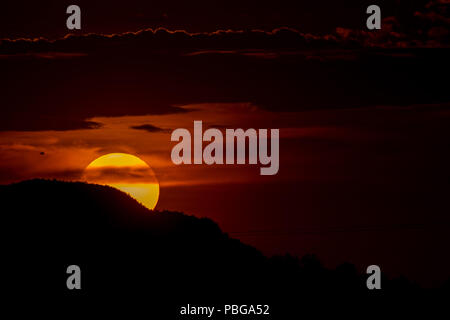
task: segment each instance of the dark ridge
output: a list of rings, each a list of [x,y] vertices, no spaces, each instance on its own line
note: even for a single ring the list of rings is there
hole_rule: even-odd
[[[358,301],[358,309],[375,303],[383,310],[402,297],[422,299],[425,295],[448,294],[448,285],[438,290],[426,291],[404,279],[382,280],[383,290],[377,292],[366,290],[366,275],[360,275],[352,264],[345,264],[334,270],[325,269],[314,255],[309,255],[300,259],[290,256],[267,258],[255,249],[229,237],[212,221],[174,212],[150,211],[127,195],[113,188],[76,182],[63,182],[52,180],[31,180],[0,187],[1,216],[2,252],[2,290],[8,293],[8,298],[33,295],[33,301],[57,301],[70,304],[75,301],[82,306],[86,303],[118,300],[123,304],[138,304],[138,308],[151,308],[152,312],[166,315],[168,319],[176,319],[179,305],[190,303],[206,304],[240,303],[270,304],[273,309],[273,319],[280,319],[297,314],[297,304],[302,300],[305,310],[314,310],[316,303],[335,303],[339,301]],[[66,268],[73,264],[80,265],[82,272],[82,291],[71,291],[66,288]],[[330,310],[318,310],[325,313]]]

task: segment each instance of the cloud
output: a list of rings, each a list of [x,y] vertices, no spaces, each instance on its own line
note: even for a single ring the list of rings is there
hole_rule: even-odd
[[[0,59],[28,59],[32,58],[45,59],[66,59],[77,58],[86,56],[86,54],[84,53],[70,52],[39,52],[35,53],[31,52],[31,53],[6,54],[0,54]]]
[[[0,113],[0,131],[24,131],[94,129],[101,125],[91,119],[99,117],[112,117],[172,114],[190,112],[178,106],[203,103],[226,103],[247,102],[269,111],[301,111],[319,109],[348,108],[384,105],[407,105],[413,103],[446,103],[450,98],[444,82],[437,78],[435,73],[448,71],[446,43],[442,38],[446,33],[445,25],[429,29],[420,37],[409,31],[401,17],[385,17],[382,31],[369,32],[339,27],[334,34],[314,34],[301,32],[293,28],[277,28],[270,31],[258,30],[220,30],[212,32],[191,32],[161,28],[113,34],[97,34],[71,35],[54,40],[41,38],[29,39],[5,39],[0,41],[0,68],[5,76],[0,81],[2,92],[2,109]],[[418,51],[420,46],[443,49],[438,51]],[[142,127],[133,129],[157,132],[154,127]],[[409,18],[420,19],[412,13]]]
[[[146,124],[142,125],[131,126],[130,129],[143,130],[152,133],[160,132],[164,132],[165,133],[170,132],[170,129],[166,129],[160,128],[150,124]]]
[[[418,19],[414,19],[414,12],[425,14],[432,12],[448,18],[449,0],[400,0],[394,1],[380,0],[376,3],[382,8],[383,17],[394,17],[400,22],[401,33],[404,37],[401,42],[390,42],[389,34],[384,32],[363,32],[364,26],[365,10],[371,2],[358,0],[347,0],[345,6],[335,1],[328,0],[318,3],[311,1],[297,1],[279,0],[276,5],[259,3],[255,6],[254,1],[240,0],[227,1],[223,6],[217,7],[204,0],[192,1],[188,4],[178,1],[172,1],[162,4],[151,3],[141,0],[136,0],[140,5],[122,6],[101,0],[104,5],[86,3],[82,5],[83,11],[89,13],[82,30],[73,34],[89,37],[90,41],[97,41],[103,37],[108,37],[120,41],[125,41],[136,36],[143,41],[151,41],[154,47],[174,47],[197,45],[206,49],[210,48],[207,43],[213,39],[240,41],[241,45],[234,48],[245,48],[245,38],[251,43],[269,36],[272,30],[284,25],[285,29],[296,30],[305,37],[312,36],[317,39],[342,41],[333,30],[337,28],[344,28],[360,34],[358,40],[360,45],[381,45],[388,46],[407,45],[431,45],[419,35]],[[0,33],[0,38],[18,39],[24,44],[26,38],[44,50],[46,46],[44,36],[60,46],[60,38],[68,32],[58,13],[64,11],[64,5],[44,4],[50,0],[44,0],[38,4],[27,4],[28,11],[37,13],[33,15],[23,15],[23,7],[12,2],[7,4],[3,11],[7,13],[2,19],[3,23]],[[385,42],[372,42],[371,38],[378,33],[384,33]],[[76,48],[84,40],[79,39],[72,42]],[[108,7],[107,11],[103,10],[99,11],[100,7]],[[254,29],[265,30],[258,34]],[[131,30],[142,30],[133,32],[123,32]],[[34,25],[31,30],[26,25]],[[274,38],[281,39],[279,34]]]
[[[66,117],[62,115],[50,115],[31,113],[27,115],[14,113],[14,110],[7,111],[3,113],[5,114],[0,120],[0,131],[41,131],[45,130],[54,131],[62,131],[82,129],[99,129],[103,124],[85,119],[79,119],[71,117]]]
[[[381,30],[369,31],[364,28],[355,28],[343,26],[335,26],[334,32],[322,33],[311,33],[303,32],[299,29],[285,26],[266,30],[254,28],[242,29],[221,29],[210,32],[190,32],[182,29],[154,28],[147,28],[132,32],[122,32],[106,34],[95,33],[75,34],[69,34],[64,37],[50,40],[42,37],[34,38],[8,38],[0,39],[0,50],[4,55],[34,52],[38,52],[44,54],[36,57],[52,56],[52,53],[59,52],[74,56],[106,50],[119,49],[127,45],[139,46],[144,52],[166,50],[173,52],[193,52],[206,53],[210,52],[231,53],[235,50],[256,49],[269,49],[346,48],[387,47],[391,48],[400,47],[428,47],[432,45],[436,47],[449,46],[448,39],[441,37],[438,42],[429,29],[437,28],[449,30],[450,21],[448,15],[450,4],[446,1],[432,1],[425,5],[413,5],[414,10],[399,10],[400,14],[396,15],[387,15],[383,20]]]
[[[450,39],[448,36],[450,32],[450,18],[447,18],[450,12],[450,2],[446,0],[429,1],[427,4],[407,3],[400,2],[399,5],[404,7],[398,10],[396,15],[389,15],[384,18],[382,22],[382,29],[375,31],[369,31],[353,29],[338,28],[337,31],[342,38],[360,43],[367,47],[402,48],[446,48],[450,47]]]
[[[87,168],[84,173],[82,179],[90,182],[94,182],[99,184],[120,183],[155,183],[156,181],[153,171],[148,167],[104,167],[100,168]]]
[[[43,38],[36,38],[4,39],[0,40],[0,51],[9,54],[28,52],[64,52],[71,51],[96,52],[113,48],[123,48],[124,44],[137,44],[145,51],[152,50],[169,49],[173,52],[177,51],[191,50],[195,48],[204,48],[208,50],[220,49],[226,53],[227,49],[242,48],[296,48],[333,46],[337,44],[336,38],[332,36],[322,36],[304,33],[292,28],[282,27],[267,31],[255,29],[251,30],[219,30],[212,32],[203,32],[193,33],[182,30],[170,30],[165,28],[145,29],[134,32],[128,32],[113,34],[95,34],[69,35],[56,40],[50,40]]]

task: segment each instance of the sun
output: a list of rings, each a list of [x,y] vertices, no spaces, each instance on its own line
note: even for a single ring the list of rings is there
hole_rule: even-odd
[[[153,171],[148,164],[139,158],[133,155],[122,153],[111,153],[102,156],[96,159],[89,164],[84,171],[84,180],[91,183],[106,185],[116,188],[128,194],[146,207],[152,210],[155,208],[159,198],[159,183]]]

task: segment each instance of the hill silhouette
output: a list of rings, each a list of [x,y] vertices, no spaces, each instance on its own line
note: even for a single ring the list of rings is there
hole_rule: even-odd
[[[390,280],[383,278],[381,291],[375,292],[366,289],[366,275],[360,275],[352,264],[345,264],[333,270],[325,269],[313,255],[300,258],[289,256],[267,258],[254,248],[229,237],[211,219],[201,219],[176,212],[161,212],[149,210],[121,191],[110,187],[82,183],[41,180],[32,180],[0,187],[1,227],[3,249],[2,273],[4,277],[2,288],[12,300],[28,297],[34,301],[56,301],[81,304],[105,301],[119,301],[123,304],[141,302],[140,307],[151,308],[151,314],[161,314],[160,319],[176,319],[179,306],[189,304],[236,304],[271,304],[273,319],[284,319],[299,313],[298,307],[300,302],[302,312],[311,311],[328,313],[330,309],[313,307],[330,303],[339,304],[345,302],[349,310],[357,305],[359,309],[375,305],[379,308],[398,306],[399,298],[422,299],[428,296],[448,295],[448,286],[431,292],[422,289],[404,279]],[[71,264],[79,265],[82,271],[82,289],[78,291],[66,289],[66,268]]]

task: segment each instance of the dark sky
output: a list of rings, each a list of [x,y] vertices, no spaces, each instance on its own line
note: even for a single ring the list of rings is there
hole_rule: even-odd
[[[35,37],[43,36],[51,38],[60,37],[67,33],[65,22],[67,16],[65,12],[68,5],[77,4],[82,8],[82,33],[113,33],[139,30],[145,28],[166,27],[172,29],[183,29],[191,32],[214,31],[218,29],[245,29],[258,28],[269,30],[282,26],[293,27],[303,32],[320,33],[332,33],[336,27],[361,29],[365,26],[367,5],[378,4],[382,9],[383,17],[395,16],[405,24],[410,23],[410,18],[415,12],[423,10],[428,3],[446,3],[442,0],[428,1],[419,0],[369,1],[362,0],[332,1],[292,1],[284,0],[263,2],[251,0],[211,1],[202,0],[184,1],[164,1],[130,0],[125,3],[102,0],[98,1],[59,1],[55,0],[31,1],[4,1],[0,13],[0,38]]]
[[[335,1],[322,2],[302,1],[274,1],[263,3],[259,1],[172,1],[153,1],[133,0],[125,2],[97,1],[46,1],[38,2],[24,1],[9,1],[3,4],[0,18],[1,22],[0,37],[16,37],[33,36],[58,37],[66,34],[65,23],[66,16],[65,10],[68,5],[77,4],[82,8],[83,18],[83,32],[110,33],[139,30],[143,28],[156,27],[180,28],[192,31],[214,31],[218,29],[236,28],[240,29],[255,28],[271,29],[282,25],[301,28],[306,31],[317,31],[328,32],[338,25],[350,27],[357,27],[363,24],[364,2],[358,1],[346,1],[345,6]],[[393,10],[391,4],[388,10]]]

